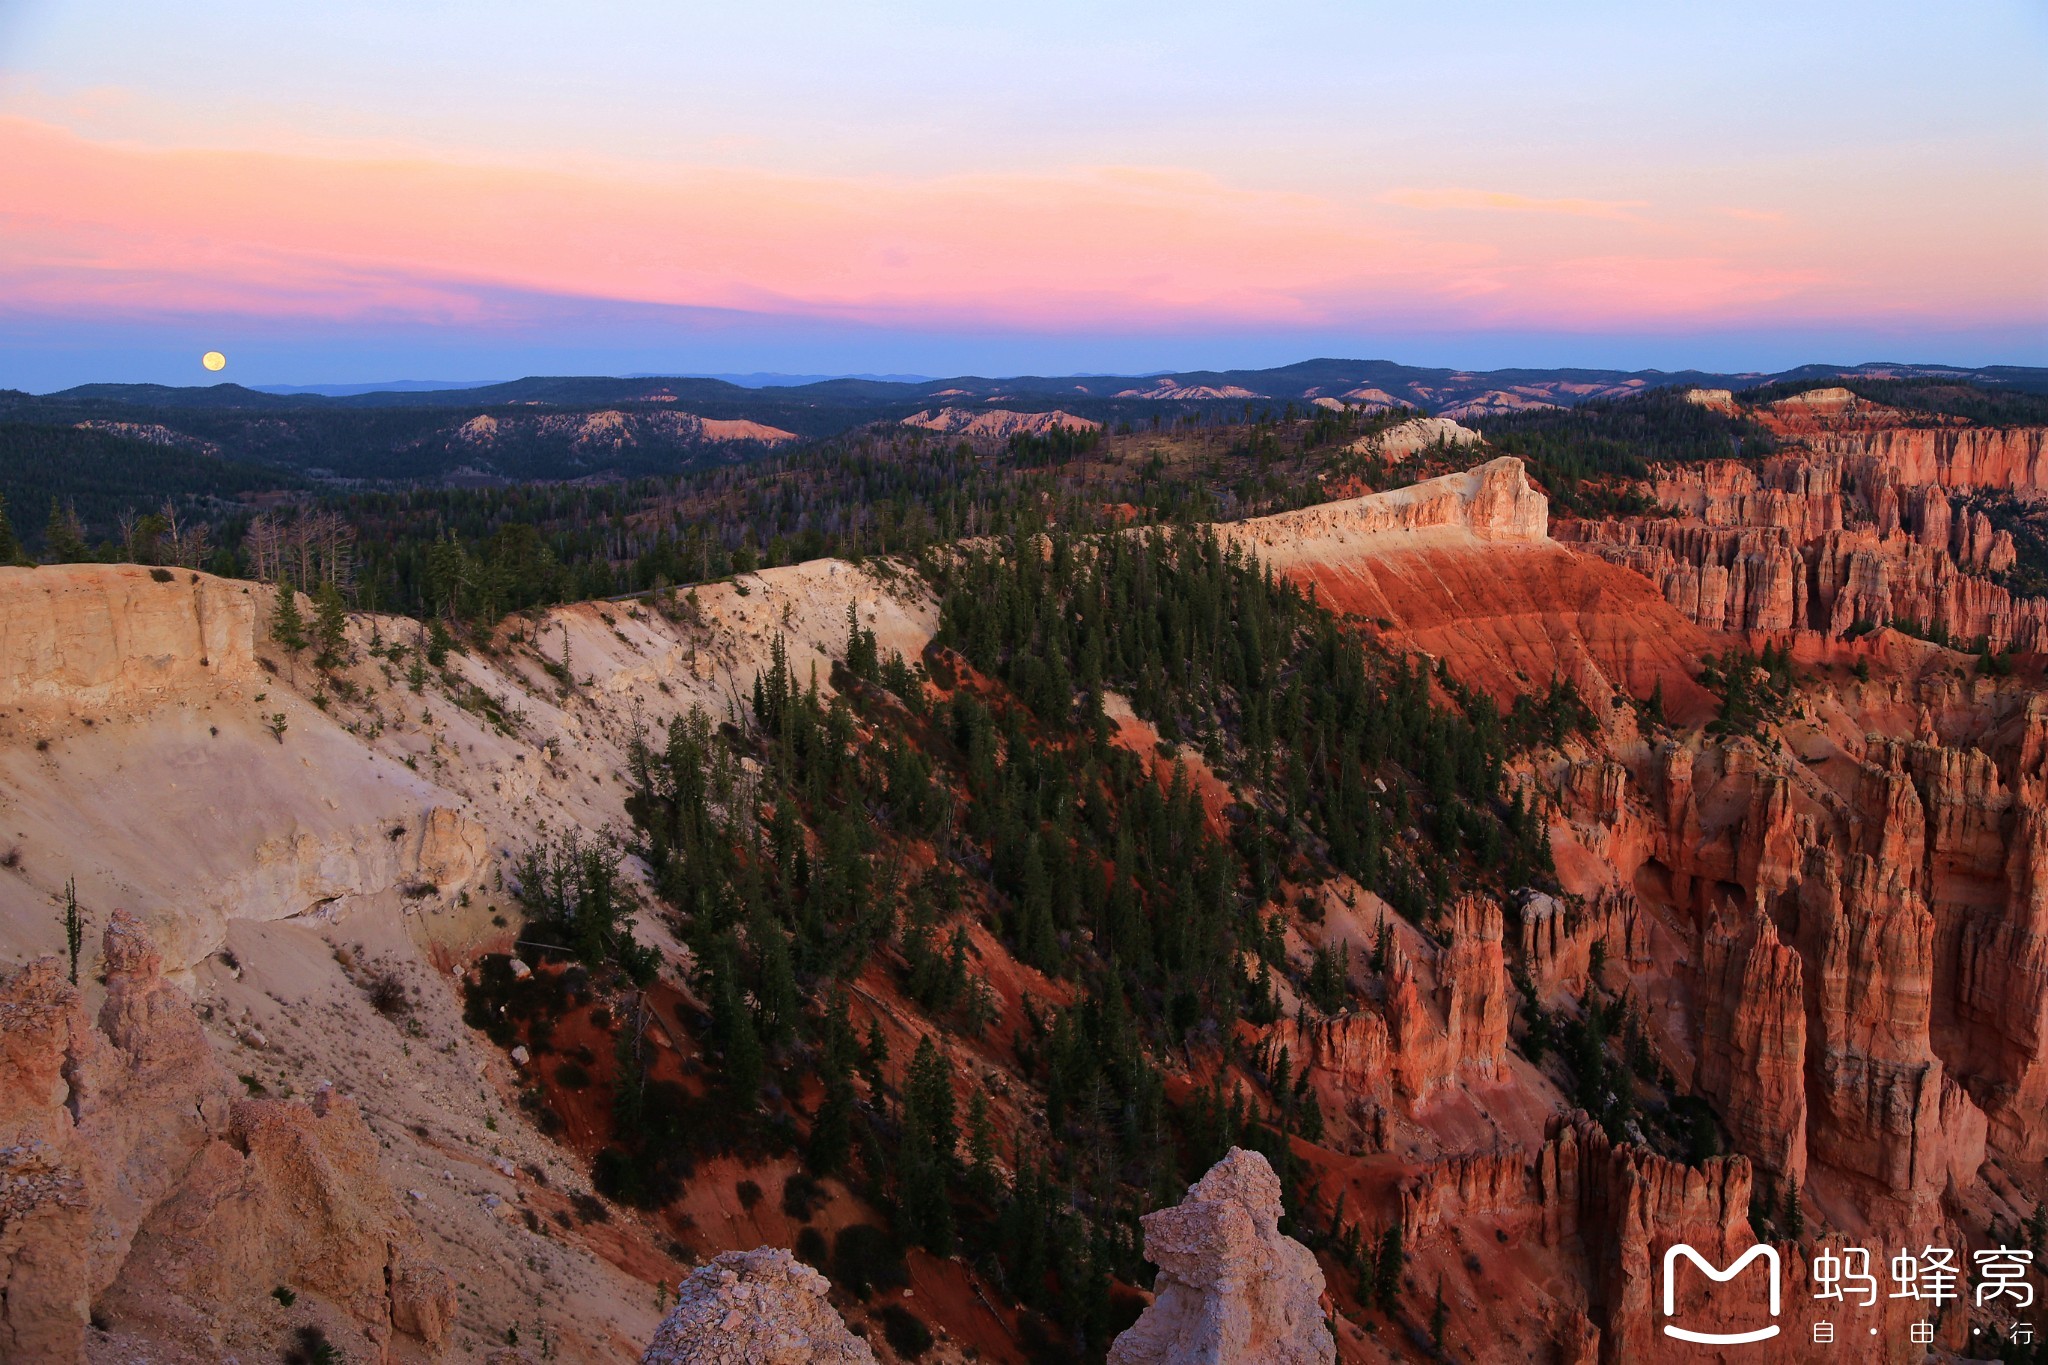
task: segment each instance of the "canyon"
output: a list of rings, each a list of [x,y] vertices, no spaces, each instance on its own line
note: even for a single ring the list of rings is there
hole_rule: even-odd
[[[1652,467],[1642,514],[1561,518],[1522,462],[1472,449],[1472,466],[1407,487],[1216,527],[1220,547],[1252,558],[1390,656],[1422,660],[1431,695],[1497,703],[1568,686],[1585,718],[1515,753],[1504,783],[1539,826],[1555,886],[1460,891],[1423,921],[1341,871],[1280,885],[1272,1017],[1238,1019],[1220,1063],[1164,1050],[1169,1097],[1291,1073],[1322,1126],[1287,1138],[1296,1207],[1265,1157],[1241,1150],[1142,1217],[1153,1288],[1118,1287],[1126,1319],[1108,1359],[1692,1360],[1664,1334],[1658,1266],[1679,1242],[1722,1264],[1768,1239],[1787,1267],[1781,1335],[1743,1358],[1809,1360],[1817,1258],[1852,1248],[2009,1246],[2040,1215],[2048,1117],[2048,609],[1999,583],[2019,551],[1973,496],[2048,496],[2041,430],[1914,422],[1841,389],[1760,405],[1703,390],[1692,401],[1753,420],[1779,441],[1767,458]],[[353,612],[347,664],[320,670],[272,638],[273,589],[189,571],[92,564],[0,569],[0,1266],[0,1355],[55,1360],[269,1358],[314,1325],[356,1360],[561,1358],[679,1360],[718,1337],[741,1359],[897,1359],[884,1308],[910,1306],[942,1334],[924,1359],[1026,1360],[1023,1314],[985,1266],[920,1250],[873,1300],[836,1290],[785,1251],[815,1225],[762,1198],[801,1170],[789,1157],[703,1161],[666,1215],[598,1199],[579,1139],[604,1119],[571,1106],[568,1135],[542,1133],[530,1116],[540,1068],[464,1021],[464,988],[517,949],[509,876],[536,833],[631,828],[629,777],[645,739],[694,709],[741,731],[747,690],[781,658],[800,685],[842,694],[849,622],[879,649],[986,688],[938,648],[940,600],[914,566],[879,560],[792,564],[664,595],[531,611],[412,685],[388,646],[422,638],[416,622]],[[889,1041],[888,1087],[927,1039],[986,1089],[1012,1181],[1035,1127],[1020,1021],[1070,995],[976,920],[963,936],[1004,1024],[979,1042],[945,1035],[879,968],[858,978],[853,1020]],[[661,960],[647,998],[690,1000],[690,958],[630,859],[642,896],[632,930]],[[1835,1314],[1877,1334],[1864,1359],[1920,1360],[1912,1301]],[[1612,1021],[1611,1075],[1531,1041],[1593,1018]],[[1195,773],[1217,822],[1257,799],[1184,744],[1161,772]],[[1345,1237],[1401,1252],[1381,1309],[1338,1296],[1361,1279]],[[96,919],[76,985],[52,902],[69,884]],[[1340,1010],[1309,1008],[1309,964],[1342,951],[1356,986]],[[676,1075],[709,1057],[665,1020],[647,1032]],[[862,1192],[828,1179],[823,1230],[861,1222]],[[1730,672],[1768,698],[1753,723],[1726,724]],[[1159,756],[1176,747],[1118,700],[1125,742]],[[1940,1318],[1940,1348],[1968,1354],[1968,1307]],[[1726,1310],[1698,1280],[1676,1316]]]

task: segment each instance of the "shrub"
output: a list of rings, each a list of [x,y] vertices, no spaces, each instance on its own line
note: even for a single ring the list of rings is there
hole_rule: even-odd
[[[817,1211],[829,1198],[822,1185],[807,1172],[799,1170],[791,1174],[785,1181],[782,1192],[781,1207],[786,1215],[801,1223],[808,1223]]]
[[[736,1183],[736,1194],[744,1209],[750,1212],[759,1205],[763,1197],[763,1192],[759,1184],[751,1179],[744,1179]]]
[[[908,1282],[907,1268],[901,1251],[883,1229],[867,1224],[854,1224],[840,1230],[835,1240],[830,1279],[862,1300],[875,1290],[901,1287]]]
[[[408,1013],[412,1005],[403,978],[395,970],[385,970],[372,977],[365,987],[370,1003],[379,1013],[389,1017],[397,1017]]]
[[[296,1329],[293,1346],[287,1349],[282,1359],[285,1365],[340,1365],[342,1358],[339,1351],[327,1338],[322,1328],[309,1325]]]
[[[930,1330],[921,1320],[900,1304],[890,1304],[883,1309],[881,1314],[885,1339],[893,1350],[901,1357],[912,1360],[918,1359],[933,1346],[934,1339]]]

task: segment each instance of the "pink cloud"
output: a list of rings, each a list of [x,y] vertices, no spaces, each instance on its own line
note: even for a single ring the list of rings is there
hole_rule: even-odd
[[[1464,211],[1539,214],[1620,221],[1638,221],[1640,210],[1648,207],[1646,201],[1532,197],[1516,193],[1462,188],[1398,188],[1379,195],[1378,202],[1401,207],[1431,211]]]
[[[1640,201],[1538,198],[1469,190],[1389,190],[1379,202],[1398,209],[1478,210],[1418,226],[1409,215],[1323,196],[1253,190],[1177,168],[1122,168],[910,178],[796,176],[727,168],[611,167],[582,172],[402,156],[342,158],[280,152],[149,148],[87,139],[45,123],[0,118],[0,164],[8,168],[0,214],[0,311],[106,315],[198,311],[336,319],[382,315],[489,324],[501,290],[866,321],[1056,328],[1377,323],[1627,325],[1974,310],[1986,317],[2024,307],[1994,261],[1945,254],[1928,270],[1892,242],[1736,248],[1690,218],[1654,220]]]

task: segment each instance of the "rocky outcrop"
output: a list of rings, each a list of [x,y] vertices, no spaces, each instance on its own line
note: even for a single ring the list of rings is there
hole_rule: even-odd
[[[1387,1099],[1392,1070],[1387,1023],[1380,1015],[1369,1011],[1355,1011],[1324,1019],[1283,1018],[1275,1022],[1267,1034],[1269,1054],[1276,1057],[1284,1047],[1293,1067],[1309,1081],[1325,1114],[1348,1114],[1361,1123],[1366,1123],[1370,1107]]]
[[[1653,1320],[1659,1256],[1673,1242],[1686,1242],[1721,1266],[1752,1243],[1747,1218],[1752,1181],[1749,1162],[1742,1157],[1716,1158],[1693,1168],[1628,1144],[1616,1145],[1583,1113],[1554,1118],[1532,1174],[1543,1242],[1552,1246],[1581,1238],[1591,1273],[1590,1321],[1597,1327],[1600,1359],[1609,1363],[1656,1358]]]
[[[1992,1084],[1991,1120],[2000,1146],[2025,1160],[2040,1159],[2048,1145],[2048,1003],[2048,810],[2030,802],[2019,815],[2009,854],[2006,899],[1999,913],[1973,916],[1960,931],[1956,991],[1959,1012],[1971,1028],[1975,1057]]]
[[[1950,489],[2002,489],[2031,494],[2048,489],[2048,428],[1963,428],[1893,427],[1854,431],[1835,430],[1805,436],[1806,443],[1818,454],[1871,461],[1890,471],[1898,483],[1936,485]]]
[[[1401,1191],[1401,1226],[1411,1244],[1423,1235],[1461,1216],[1482,1215],[1517,1222],[1524,1220],[1532,1208],[1531,1162],[1525,1149],[1506,1149],[1497,1151],[1462,1154],[1432,1163],[1407,1181]]]
[[[1586,987],[1596,942],[1607,962],[1623,968],[1642,968],[1652,961],[1651,921],[1633,892],[1611,886],[1590,905],[1575,909],[1546,894],[1525,896],[1516,916],[1521,959],[1541,997],[1580,996]]]
[[[227,1323],[259,1312],[271,1285],[289,1284],[323,1296],[354,1320],[370,1343],[386,1340],[394,1328],[438,1347],[455,1312],[453,1282],[423,1259],[420,1240],[377,1173],[378,1144],[350,1103],[325,1092],[312,1104],[229,1099],[230,1085],[188,1001],[161,976],[161,958],[134,919],[116,911],[103,935],[107,998],[95,1028],[55,959],[33,962],[0,985],[0,1282],[0,1358],[57,1362],[81,1358],[90,1311],[107,1308],[131,1339],[168,1341],[205,1355]]]
[[[1857,627],[1909,621],[1967,642],[1982,637],[1994,647],[2038,648],[2048,637],[2048,604],[2018,598],[1979,575],[2003,572],[2017,557],[2011,534],[1996,529],[1983,512],[1957,508],[1938,481],[1881,453],[1814,454],[1802,452],[1770,458],[1759,466],[1723,461],[1656,469],[1649,485],[1650,496],[1677,517],[1608,519],[1559,525],[1553,534],[1651,578],[1671,604],[1705,629],[1771,631],[1814,628],[1838,637]]]
[[[254,632],[258,616],[257,588],[188,571],[133,566],[75,564],[32,568],[0,568],[0,688],[0,706],[125,708],[179,693],[210,690],[255,675]]]
[[[1548,538],[1548,502],[1543,493],[1530,483],[1519,459],[1502,457],[1470,469],[1401,488],[1219,527],[1221,538],[1281,564],[1289,559],[1385,544],[1388,549],[1419,543],[1545,543]]]
[[[676,1303],[661,1323],[642,1358],[642,1365],[874,1365],[875,1357],[869,1346],[851,1333],[827,1299],[828,1280],[783,1248],[763,1247],[752,1251],[723,1253],[678,1283]]]
[[[902,419],[902,425],[973,439],[1004,441],[1015,435],[1044,435],[1055,430],[1094,431],[1101,429],[1101,422],[1057,410],[1046,412],[1023,412],[1003,409],[975,410],[952,407],[924,410]]]
[[[1354,452],[1376,456],[1392,462],[1398,462],[1439,444],[1445,448],[1470,447],[1483,443],[1480,434],[1452,420],[1440,417],[1423,417],[1411,419],[1354,442],[1351,447]]]
[[[1913,882],[1918,859],[1887,863],[1866,854],[1851,854],[1839,873],[1834,860],[1816,851],[1800,891],[1800,934],[1816,967],[1817,1005],[1809,1048],[1813,1111],[1812,1156],[1838,1170],[1867,1178],[1897,1201],[1925,1207],[1936,1204],[1952,1183],[1969,1184],[1985,1154],[1986,1121],[1935,1055],[1929,1034],[1933,993],[1935,923]]]
[[[1395,964],[1387,999],[1387,1017],[1393,1072],[1397,1085],[1409,1096],[1424,1098],[1465,1069],[1479,1076],[1493,1076],[1505,1058],[1513,1000],[1503,952],[1504,925],[1500,906],[1489,897],[1474,895],[1460,898],[1451,909],[1449,944],[1436,957],[1434,990],[1424,989],[1414,965],[1404,957]]]
[[[1781,941],[1776,925],[1763,915],[1729,906],[1711,923],[1702,943],[1702,1003],[1695,1084],[1720,1107],[1735,1149],[1781,1177],[1803,1184],[1807,1166],[1806,1029],[1803,971],[1798,951]]]
[[[1177,1365],[1181,1362],[1213,1362],[1224,1365],[1335,1365],[1337,1351],[1320,1303],[1326,1280],[1312,1252],[1277,1230],[1282,1209],[1280,1182],[1263,1155],[1234,1147],[1176,1205],[1144,1216],[1145,1256],[1159,1267],[1154,1300],[1133,1326],[1116,1338],[1107,1356],[1112,1365]]]

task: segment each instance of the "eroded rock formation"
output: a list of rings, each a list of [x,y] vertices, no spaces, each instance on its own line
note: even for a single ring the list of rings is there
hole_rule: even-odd
[[[1426,990],[1413,963],[1403,957],[1396,963],[1386,1002],[1393,1074],[1399,1087],[1411,1097],[1425,1097],[1465,1068],[1483,1077],[1494,1073],[1506,1055],[1512,996],[1503,950],[1503,916],[1498,904],[1486,896],[1465,896],[1453,905],[1449,929],[1450,941],[1434,962],[1435,988]]]
[[[1705,997],[1698,1048],[1696,1086],[1719,1105],[1736,1149],[1784,1178],[1803,1183],[1807,1165],[1806,1032],[1803,967],[1797,950],[1781,941],[1776,925],[1763,915],[1729,906],[1710,925],[1704,939],[1702,973]]]
[[[1547,540],[1548,500],[1529,480],[1519,459],[1504,456],[1471,469],[1401,488],[1219,527],[1222,537],[1268,557],[1290,558],[1347,545],[1384,542],[1388,548],[1400,548],[1404,541],[1451,537],[1469,541],[1541,543]]]
[[[1357,452],[1376,455],[1397,462],[1438,444],[1448,447],[1468,447],[1480,445],[1482,439],[1478,433],[1452,420],[1439,417],[1421,417],[1402,422],[1384,431],[1355,441],[1351,448]]]
[[[255,674],[253,629],[258,615],[258,587],[205,575],[135,566],[58,566],[34,568],[0,567],[0,596],[8,605],[0,617],[0,705],[122,706],[182,691],[206,690]]]
[[[0,1358],[57,1362],[82,1359],[90,1314],[97,1306],[129,1340],[167,1340],[205,1355],[237,1321],[258,1313],[273,1285],[293,1285],[326,1298],[355,1322],[368,1342],[386,1342],[394,1329],[437,1347],[455,1310],[453,1283],[421,1257],[419,1234],[400,1213],[377,1171],[378,1144],[350,1103],[325,1091],[312,1103],[230,1099],[230,1083],[184,994],[161,977],[162,960],[137,921],[116,911],[103,934],[107,997],[95,1026],[56,958],[31,962],[0,985],[0,1288]]]
[[[1319,1303],[1326,1281],[1312,1253],[1277,1230],[1282,1207],[1280,1182],[1262,1155],[1235,1147],[1195,1184],[1179,1205],[1145,1215],[1145,1256],[1159,1267],[1153,1304],[1113,1343],[1107,1356],[1112,1365],[1179,1365],[1183,1362],[1212,1362],[1223,1365],[1334,1365],[1337,1350]]]
[[[664,1318],[642,1359],[642,1365],[874,1365],[875,1357],[869,1346],[851,1333],[827,1299],[828,1281],[785,1249],[764,1247],[752,1251],[723,1253],[678,1283],[676,1304]]]

